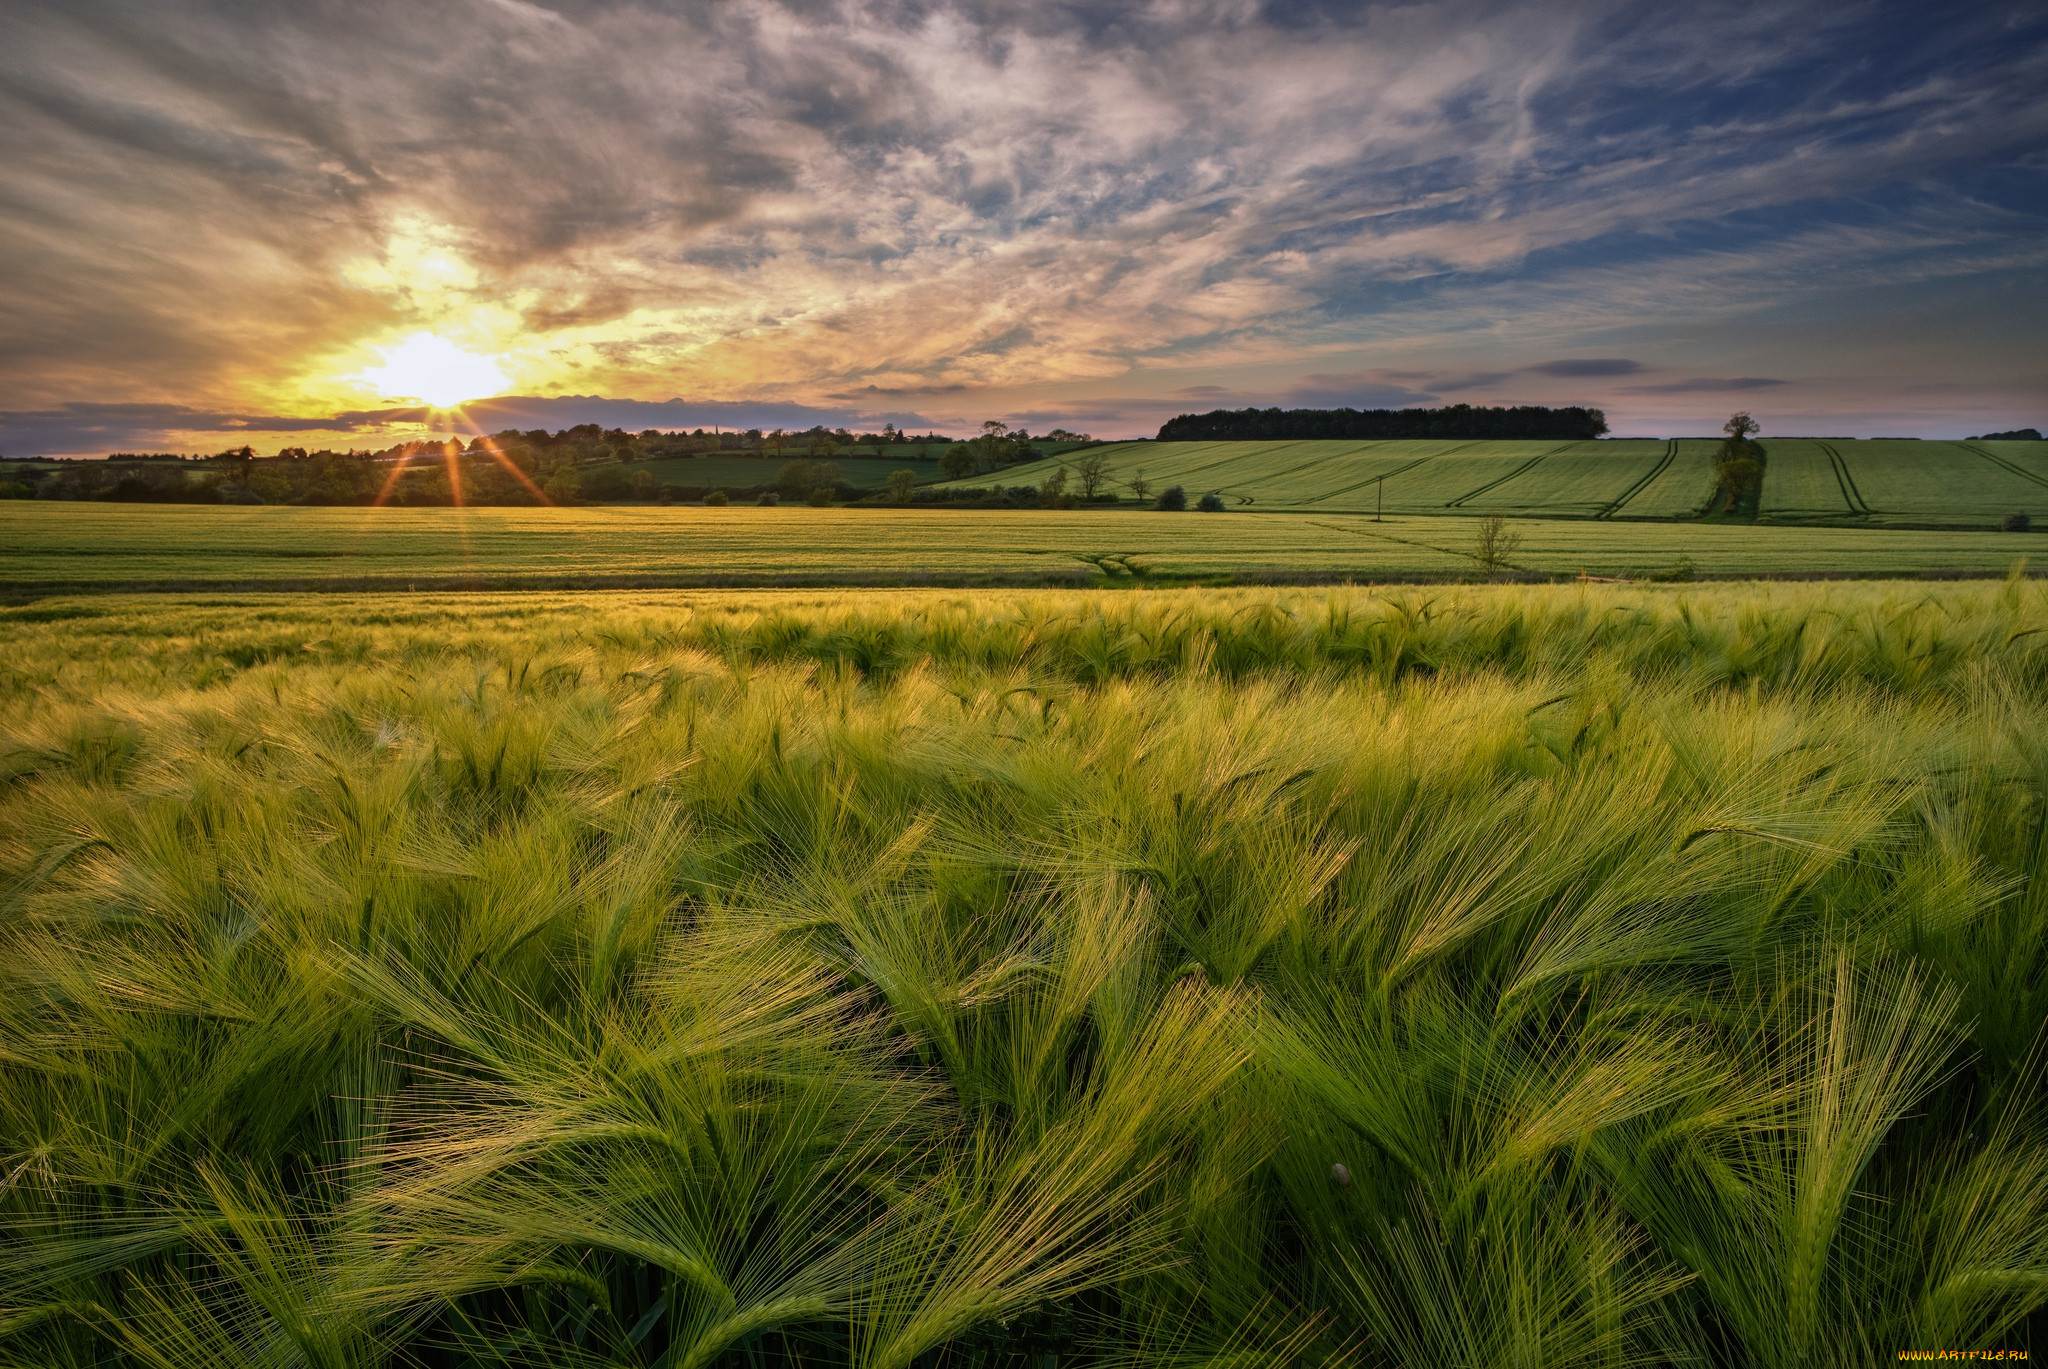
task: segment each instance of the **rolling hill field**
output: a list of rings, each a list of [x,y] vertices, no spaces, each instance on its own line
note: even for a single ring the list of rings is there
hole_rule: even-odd
[[[1309,511],[1332,514],[1466,515],[1492,513],[1562,519],[1691,519],[1706,510],[1712,491],[1714,439],[1567,441],[1351,441],[1126,443],[1104,448],[1113,492],[1123,493],[1140,474],[1153,490],[1181,484],[1192,499],[1213,491],[1241,511]],[[1775,438],[1764,441],[1768,461],[1760,512],[1767,521],[1888,524],[1991,529],[2010,513],[2048,520],[2048,443]],[[1074,467],[1079,454],[1062,455],[951,483],[955,487],[1039,484],[1061,466]]]
[[[1312,509],[1261,516],[1122,509],[1083,510],[837,507],[353,508],[124,505],[36,501],[0,503],[0,591],[18,596],[115,589],[569,588],[737,585],[1061,583],[1247,579],[1455,580],[1479,575],[1472,519],[1389,514],[1386,521]],[[1689,566],[1704,576],[1853,575],[1863,577],[2002,572],[2048,543],[2033,533],[1541,517],[1517,520],[1508,568],[1527,575],[1641,577]]]

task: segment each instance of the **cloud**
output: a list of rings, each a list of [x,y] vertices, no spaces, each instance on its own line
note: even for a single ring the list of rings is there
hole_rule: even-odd
[[[1532,365],[1522,368],[1526,373],[1565,378],[1604,378],[1632,375],[1646,369],[1640,362],[1622,358],[1585,358],[1560,360]]]
[[[226,413],[165,404],[102,404],[75,402],[47,410],[0,412],[0,454],[17,457],[45,455],[97,455],[113,451],[216,450],[262,439],[279,446],[323,442],[343,446],[382,446],[418,431],[472,434],[541,427],[552,431],[588,422],[635,431],[644,429],[747,428],[878,427],[890,421],[922,428],[933,426],[918,413],[873,414],[850,409],[783,403],[640,401],[588,396],[503,397],[471,403],[452,415],[409,406],[318,415]]]
[[[419,7],[322,0],[266,8],[228,0],[1,0],[0,115],[10,129],[0,203],[0,392],[25,412],[57,413],[69,402],[170,404],[212,414],[345,413],[373,407],[336,378],[361,369],[365,347],[422,328],[499,359],[523,392],[863,413],[874,405],[1087,408],[1113,390],[1133,425],[1162,404],[1408,402],[1404,395],[1493,395],[1510,385],[1763,370],[1746,340],[1647,346],[1640,333],[1772,308],[1848,316],[1837,290],[1900,301],[1920,282],[2030,279],[2044,248],[2038,150],[2048,136],[2048,18],[2015,12],[1958,12],[1930,31],[1905,0],[1670,9],[1632,0],[1438,0],[1398,6],[1019,5],[1010,0],[735,0],[715,6],[460,0]],[[1845,326],[1835,352],[1876,394],[1898,388],[1896,348]],[[1921,333],[1930,366],[1970,379],[1950,345],[1982,324],[1959,304]]]
[[[1720,378],[1694,378],[1665,383],[1624,387],[1625,393],[1644,394],[1673,394],[1722,392],[1756,390],[1784,386],[1790,382],[1782,379],[1756,377]]]

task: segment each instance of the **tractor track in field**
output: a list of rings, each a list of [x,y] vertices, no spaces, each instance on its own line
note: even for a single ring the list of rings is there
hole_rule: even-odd
[[[1579,443],[1567,442],[1548,451],[1540,453],[1508,473],[1443,506],[1447,508],[1461,508],[1476,498],[1517,478],[1550,457]]]
[[[1258,478],[1265,481],[1276,481],[1329,462],[1341,460],[1370,444],[1371,440],[1363,440],[1351,451],[1339,452],[1334,454],[1314,457],[1302,463],[1277,471],[1268,472]],[[1329,440],[1330,439],[1304,439],[1303,441]]]
[[[1957,442],[1953,444],[1980,456],[2012,474],[2048,489],[2048,480],[2026,469],[1980,447],[1964,442]]]
[[[1609,519],[1647,488],[1672,465],[1678,450],[1678,439],[1668,439],[1664,454],[1651,471],[1632,485],[1602,510],[1594,515],[1596,521]]]
[[[1410,471],[1439,457],[1463,449],[1459,447],[1447,452],[1422,457],[1350,485],[1324,493],[1293,507],[1305,508],[1348,493],[1383,480]]]
[[[1861,496],[1845,459],[1832,444],[1815,439],[1815,443],[1829,458],[1841,491],[1851,513],[1867,516],[1873,512]]]

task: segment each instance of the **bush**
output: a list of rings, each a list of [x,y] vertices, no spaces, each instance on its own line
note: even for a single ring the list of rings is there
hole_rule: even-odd
[[[2002,521],[2002,530],[2008,532],[2026,532],[2030,530],[2031,524],[2031,519],[2029,514],[2022,512],[2008,514]]]
[[[757,505],[763,507],[773,507],[779,505],[779,496],[773,491],[761,493],[757,501]]]
[[[1183,487],[1176,485],[1165,490],[1158,496],[1155,506],[1159,511],[1184,511],[1187,507],[1187,498]]]
[[[1225,502],[1217,492],[1212,491],[1204,494],[1198,501],[1196,507],[1198,511],[1211,512],[1225,511]]]
[[[1510,560],[1519,546],[1520,534],[1508,526],[1506,518],[1497,512],[1482,517],[1476,528],[1473,556],[1486,572],[1491,574],[1510,567]]]
[[[702,501],[706,506],[723,507],[729,503],[729,498],[724,491],[715,489],[705,495]]]
[[[820,485],[810,490],[806,498],[807,504],[813,507],[828,507],[833,503],[834,491],[830,486]]]
[[[888,495],[891,501],[898,504],[908,504],[912,501],[916,480],[916,472],[909,469],[900,469],[890,472],[887,483]]]

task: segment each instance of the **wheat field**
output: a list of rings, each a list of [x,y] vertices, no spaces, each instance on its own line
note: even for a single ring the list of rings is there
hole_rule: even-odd
[[[2048,1279],[2048,1087],[2048,595],[2021,579],[1998,584],[1149,591],[965,591],[73,599],[0,615],[0,1365],[643,1366],[1868,1365],[1909,1350],[2037,1346]]]

